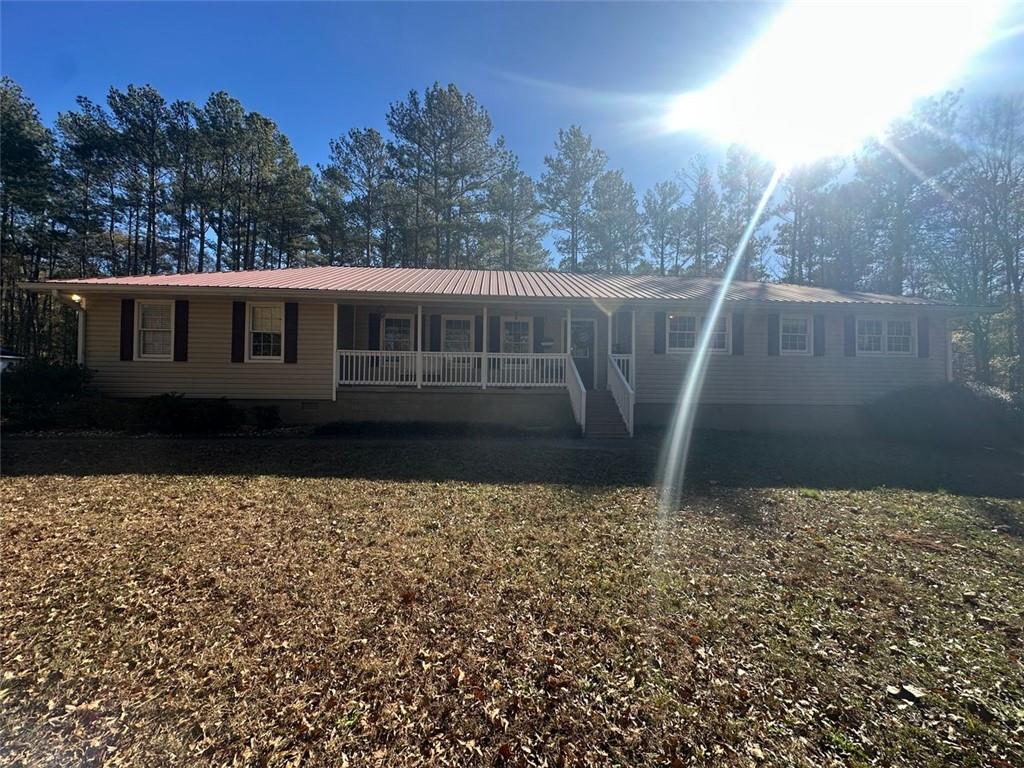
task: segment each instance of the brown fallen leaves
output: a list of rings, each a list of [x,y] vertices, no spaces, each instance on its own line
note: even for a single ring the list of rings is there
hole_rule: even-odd
[[[680,512],[661,518],[648,485],[395,480],[351,472],[251,476],[218,470],[215,453],[206,454],[207,474],[20,474],[0,481],[0,764],[245,765],[1009,765],[1023,764],[1022,611],[1024,607],[1024,553],[1019,535],[992,527],[993,516],[1020,527],[1022,502],[895,490],[806,492],[717,488],[687,498]],[[556,460],[587,465],[580,478],[619,474],[624,456],[571,449]],[[496,462],[532,461],[537,449],[525,443],[478,448]],[[417,453],[368,444],[353,446],[364,462],[414,461]],[[170,465],[184,465],[189,441],[162,441]],[[458,462],[459,443],[428,446]],[[77,445],[50,441],[49,450],[66,451],[73,465]],[[267,447],[234,440],[232,456]]]

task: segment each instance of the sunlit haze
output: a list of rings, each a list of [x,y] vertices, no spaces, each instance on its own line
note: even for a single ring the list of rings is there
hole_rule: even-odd
[[[916,100],[948,87],[990,41],[1004,4],[995,0],[960,4],[790,4],[776,16],[758,41],[722,77],[701,90],[683,94],[674,100],[663,123],[667,131],[696,131],[724,144],[741,143],[783,167],[852,150],[863,140],[882,131],[894,119],[908,111]]]

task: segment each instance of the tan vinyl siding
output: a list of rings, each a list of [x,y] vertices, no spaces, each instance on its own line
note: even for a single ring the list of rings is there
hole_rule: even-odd
[[[94,371],[93,382],[102,394],[114,397],[140,397],[172,392],[198,397],[313,399],[331,399],[334,389],[334,323],[333,304],[329,302],[299,302],[297,362],[293,364],[273,362],[231,363],[232,300],[228,298],[200,298],[185,295],[177,297],[189,299],[188,360],[183,362],[159,361],[120,361],[120,324],[121,296],[89,296],[87,305],[86,340],[86,366]],[[149,297],[142,293],[129,297],[138,302]]]
[[[871,401],[889,392],[909,386],[945,381],[947,348],[943,315],[930,314],[930,355],[927,359],[914,356],[845,356],[843,319],[846,314],[859,314],[850,310],[808,308],[791,310],[793,314],[825,316],[825,356],[801,355],[768,355],[768,313],[747,311],[744,326],[744,355],[711,354],[700,402],[707,404],[802,405],[855,405]],[[690,355],[674,353],[654,354],[654,308],[639,308],[636,315],[637,403],[671,403],[677,398]],[[923,313],[919,310],[872,309],[861,314],[868,316],[916,318]],[[665,307],[668,312],[701,311],[687,307]]]

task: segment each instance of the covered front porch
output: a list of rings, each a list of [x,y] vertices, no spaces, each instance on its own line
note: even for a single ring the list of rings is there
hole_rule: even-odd
[[[354,388],[401,388],[405,390],[431,388],[534,391],[566,390],[577,423],[585,433],[590,392],[593,406],[611,394],[626,430],[632,435],[635,316],[631,308],[608,312],[593,305],[551,307],[545,304],[478,304],[449,302],[386,305],[366,302],[337,305],[336,381],[339,392]]]

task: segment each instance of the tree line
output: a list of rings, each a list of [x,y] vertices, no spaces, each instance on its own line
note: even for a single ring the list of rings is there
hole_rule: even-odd
[[[385,135],[373,128],[353,128],[330,142],[329,161],[314,168],[303,164],[278,126],[222,91],[211,94],[203,104],[167,100],[150,85],[110,90],[103,104],[81,97],[49,127],[15,81],[5,77],[0,84],[0,241],[3,275],[0,327],[3,345],[23,353],[65,357],[74,354],[74,332],[69,309],[16,287],[16,281],[57,277],[278,268],[313,264],[496,269],[558,269],[591,272],[718,276],[737,246],[773,171],[770,165],[739,146],[729,147],[717,167],[700,155],[641,195],[578,125],[559,131],[538,179],[524,172],[478,100],[454,86],[435,84],[389,105]],[[958,93],[932,99],[848,158],[829,158],[785,174],[758,229],[742,252],[739,277],[842,288],[948,297],[970,305],[998,306],[1000,311],[968,319],[960,339],[963,375],[1017,391],[1024,389],[1024,96],[990,97],[965,104]]]

